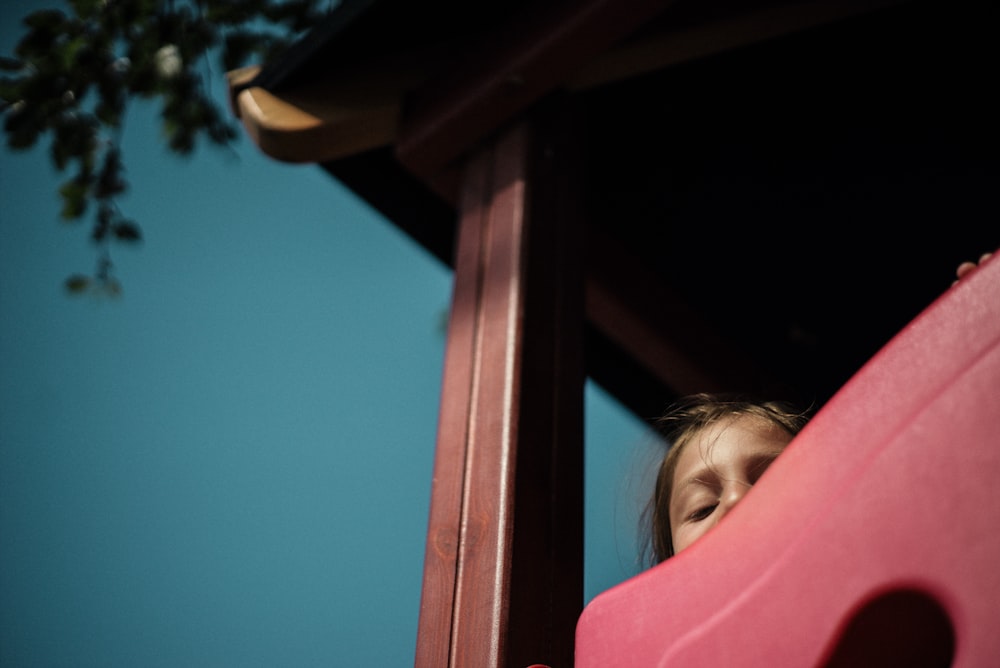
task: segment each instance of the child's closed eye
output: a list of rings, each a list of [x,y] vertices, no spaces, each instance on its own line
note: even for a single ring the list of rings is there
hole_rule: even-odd
[[[705,519],[710,516],[717,506],[717,504],[712,504],[700,507],[687,516],[687,521],[700,521]]]

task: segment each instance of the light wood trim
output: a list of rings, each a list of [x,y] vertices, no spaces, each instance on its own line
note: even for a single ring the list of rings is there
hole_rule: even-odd
[[[345,157],[391,143],[394,139],[399,117],[399,104],[389,96],[374,94],[361,95],[345,93],[339,96],[330,91],[326,94],[313,96],[290,93],[278,96],[258,87],[244,89],[237,97],[239,117],[251,138],[264,153],[277,160],[294,163],[320,163]]]
[[[425,71],[436,61],[432,50],[421,53],[326,72],[321,79],[308,84],[275,91],[251,85],[258,68],[246,68],[232,72],[228,76],[234,111],[253,140],[264,153],[278,160],[296,163],[320,163],[338,159],[392,143],[395,139],[399,123],[403,96],[425,78]]]

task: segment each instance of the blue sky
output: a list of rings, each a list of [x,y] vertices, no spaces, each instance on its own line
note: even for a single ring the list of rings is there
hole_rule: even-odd
[[[132,190],[120,203],[142,226],[145,241],[136,248],[116,248],[113,257],[125,291],[119,299],[66,296],[61,283],[71,273],[92,271],[95,256],[86,239],[90,222],[70,226],[58,220],[57,184],[66,177],[52,169],[43,147],[24,154],[0,147],[0,666],[251,666],[412,665],[444,341],[441,319],[450,299],[451,272],[317,167],[280,164],[264,156],[242,135],[232,151],[203,147],[188,161],[164,149],[152,105],[132,110],[122,146]],[[653,452],[650,434],[597,387],[587,385],[587,599],[635,572],[635,517]],[[58,2],[6,2],[0,10],[0,53],[12,54],[23,14]],[[222,72],[212,81],[217,97],[225,95]]]

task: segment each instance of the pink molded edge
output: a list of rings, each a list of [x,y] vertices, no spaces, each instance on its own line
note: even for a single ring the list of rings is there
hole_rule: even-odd
[[[833,651],[846,645],[844,631],[872,599],[893,591],[918,591],[941,607],[951,627],[953,666],[978,667],[996,662],[1000,648],[1000,505],[995,488],[1000,474],[1000,262],[996,256],[946,292],[898,334],[831,399],[719,527],[678,556],[599,595],[583,611],[576,632],[576,668],[628,666],[810,666],[826,664]],[[853,657],[878,654],[878,638],[868,637],[850,646]],[[927,630],[912,620],[900,620],[910,628],[912,641],[926,641]]]

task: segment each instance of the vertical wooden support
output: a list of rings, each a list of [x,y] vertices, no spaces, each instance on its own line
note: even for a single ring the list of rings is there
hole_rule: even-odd
[[[573,636],[582,601],[582,417],[583,391],[581,242],[569,231],[574,199],[566,177],[573,171],[559,168],[563,154],[543,122],[512,128],[468,160],[464,175],[453,299],[446,354],[416,656],[417,668],[482,666],[573,665]]]

